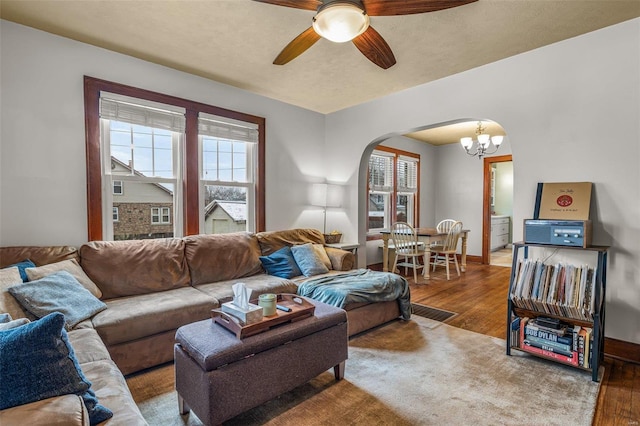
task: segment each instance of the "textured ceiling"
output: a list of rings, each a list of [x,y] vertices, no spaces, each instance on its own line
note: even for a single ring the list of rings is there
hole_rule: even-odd
[[[5,19],[191,73],[321,113],[329,113],[568,38],[640,16],[640,0],[483,0],[456,8],[425,14],[371,18],[371,24],[386,40],[396,56],[397,64],[386,71],[369,62],[351,43],[337,44],[322,39],[295,60],[284,66],[273,65],[272,61],[287,43],[310,26],[314,12],[260,3],[248,0],[141,0],[133,1],[69,0],[63,1],[1,0],[0,16]]]
[[[407,134],[405,136],[437,146],[453,143],[458,143],[462,137],[473,137],[475,141],[476,132],[478,125],[477,121],[463,122],[428,129]],[[497,122],[482,120],[483,133],[493,136],[501,135],[505,137],[506,133]]]

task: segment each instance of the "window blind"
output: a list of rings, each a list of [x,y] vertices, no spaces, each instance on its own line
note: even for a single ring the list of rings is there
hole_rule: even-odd
[[[397,172],[398,186],[397,190],[400,192],[417,192],[417,176],[418,172],[417,168],[418,164],[416,160],[411,158],[401,156],[397,162]]]
[[[393,158],[388,155],[378,153],[374,151],[369,160],[369,189],[372,191],[379,191],[388,192],[393,191]]]
[[[106,92],[101,92],[99,113],[101,118],[129,123],[137,125],[168,130],[181,133],[185,132],[185,112],[184,108],[177,107],[149,101]]]
[[[199,135],[214,137],[223,139],[253,143],[258,143],[258,125],[253,123],[246,122],[199,112],[198,127]]]

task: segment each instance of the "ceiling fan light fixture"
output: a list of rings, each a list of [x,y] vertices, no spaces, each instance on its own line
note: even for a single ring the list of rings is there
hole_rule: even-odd
[[[345,2],[345,3],[329,4],[321,8],[313,19],[313,28],[320,36],[331,41],[339,43],[350,41],[368,29],[369,25],[369,16],[360,8],[356,5],[351,3]]]

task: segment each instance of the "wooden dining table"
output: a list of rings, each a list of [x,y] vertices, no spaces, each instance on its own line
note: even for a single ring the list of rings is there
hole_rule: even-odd
[[[430,227],[426,227],[424,228],[415,228],[419,241],[425,242],[425,259],[429,260],[431,255],[430,248],[430,243],[443,240],[446,236],[448,232],[439,232],[436,228]],[[383,271],[388,272],[389,270],[389,240],[391,232],[388,230],[381,231],[383,242]],[[468,233],[471,231],[467,229],[463,229],[460,234],[462,243],[461,244],[461,262],[460,267],[463,272],[466,271],[466,263],[467,241]],[[430,278],[430,267],[424,267],[424,276],[426,280]]]

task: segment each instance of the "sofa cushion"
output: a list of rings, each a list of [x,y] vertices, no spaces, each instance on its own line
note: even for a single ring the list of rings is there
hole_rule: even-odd
[[[9,269],[14,268],[14,267],[18,269],[21,279],[23,282],[27,282],[29,279],[25,269],[36,266],[30,259],[26,259],[10,265],[3,267]]]
[[[17,267],[12,267],[5,269],[0,269],[0,311],[7,313],[14,319],[22,318],[28,316],[18,301],[10,294],[8,290],[10,287],[23,282]]]
[[[109,299],[119,297],[153,293],[188,286],[190,281],[189,272],[184,255],[184,243],[181,239],[173,238],[159,239],[120,241],[96,241],[85,244],[80,248],[81,266],[103,293],[103,299]]]
[[[88,412],[91,424],[96,424],[111,417],[111,411],[99,404],[91,388],[91,384],[85,377],[69,342],[64,326],[64,316],[59,313],[53,313],[41,319],[15,329],[0,332],[0,369],[4,377],[0,383],[0,410],[60,395],[71,394],[81,395]]]
[[[265,274],[261,274],[243,278],[241,282],[245,283],[246,287],[252,289],[251,300],[257,299],[260,294],[269,293],[285,293],[296,294],[297,286],[293,281]],[[194,288],[205,293],[218,300],[220,304],[225,303],[233,299],[232,285],[238,282],[238,280],[230,280],[198,285]]]
[[[319,255],[317,250],[315,250],[313,244],[307,242],[307,244],[292,246],[291,249],[293,256],[303,275],[307,277],[329,272],[329,270]]]
[[[260,248],[262,255],[268,255],[276,251],[285,246],[292,246],[298,244],[311,243],[324,244],[324,237],[321,231],[314,229],[293,229],[289,230],[262,232],[255,234],[260,246]]]
[[[114,362],[110,360],[99,360],[101,361],[90,362],[82,364],[82,368],[87,378],[92,382],[96,395],[103,405],[110,407],[118,408],[113,410],[113,417],[104,425],[143,426],[149,426],[145,420],[133,399],[124,377]]]
[[[75,329],[68,332],[68,338],[75,352],[77,360],[81,366],[89,362],[92,362],[106,360],[111,360],[111,357],[103,342],[100,338],[96,330],[92,328],[85,328],[81,329]],[[86,374],[83,366],[83,372]],[[95,390],[95,383],[94,385],[94,392]]]
[[[107,346],[130,341],[163,332],[177,329],[180,326],[195,321],[210,318],[210,310],[219,306],[218,302],[212,297],[208,297],[192,287],[184,287],[177,289],[142,295],[124,297],[105,301],[109,308],[93,316],[92,321],[95,328]]]
[[[45,277],[59,271],[67,271],[76,278],[79,283],[80,283],[96,297],[101,299],[102,293],[92,280],[90,279],[82,269],[76,259],[68,259],[62,261],[45,265],[38,267],[27,267],[25,271],[30,281]]]
[[[331,262],[331,269],[339,271],[347,271],[356,268],[355,259],[355,255],[350,251],[340,249],[326,246],[324,248]]]
[[[320,259],[321,261],[326,267],[329,271],[332,267],[332,264],[330,258],[329,258],[324,246],[321,244],[312,244],[313,247],[316,254],[316,257]]]
[[[107,308],[103,302],[98,299],[79,283],[69,272],[60,271],[40,279],[12,286],[8,290],[27,310],[37,317],[41,318],[53,312],[59,312],[63,314],[67,328],[70,329],[80,322]]]
[[[26,318],[19,318],[15,320],[12,320],[0,323],[0,331],[8,330],[16,328],[29,323],[31,321]]]
[[[5,425],[18,425],[27,424],[30,426],[90,426],[88,414],[81,397],[74,394],[67,394],[46,399],[6,409],[0,412],[0,424]]]
[[[78,259],[78,253],[76,248],[72,246],[14,246],[12,247],[0,247],[0,267],[2,267],[28,259],[30,259],[37,266],[53,263],[68,259]]]
[[[260,248],[253,234],[245,232],[225,234],[204,234],[185,237],[185,253],[191,276],[191,284],[195,285],[239,278],[253,275],[263,272],[260,260]]]
[[[302,274],[291,252],[291,247],[286,246],[268,256],[260,256],[260,260],[264,268],[268,274],[282,278],[290,278],[298,276]]]

